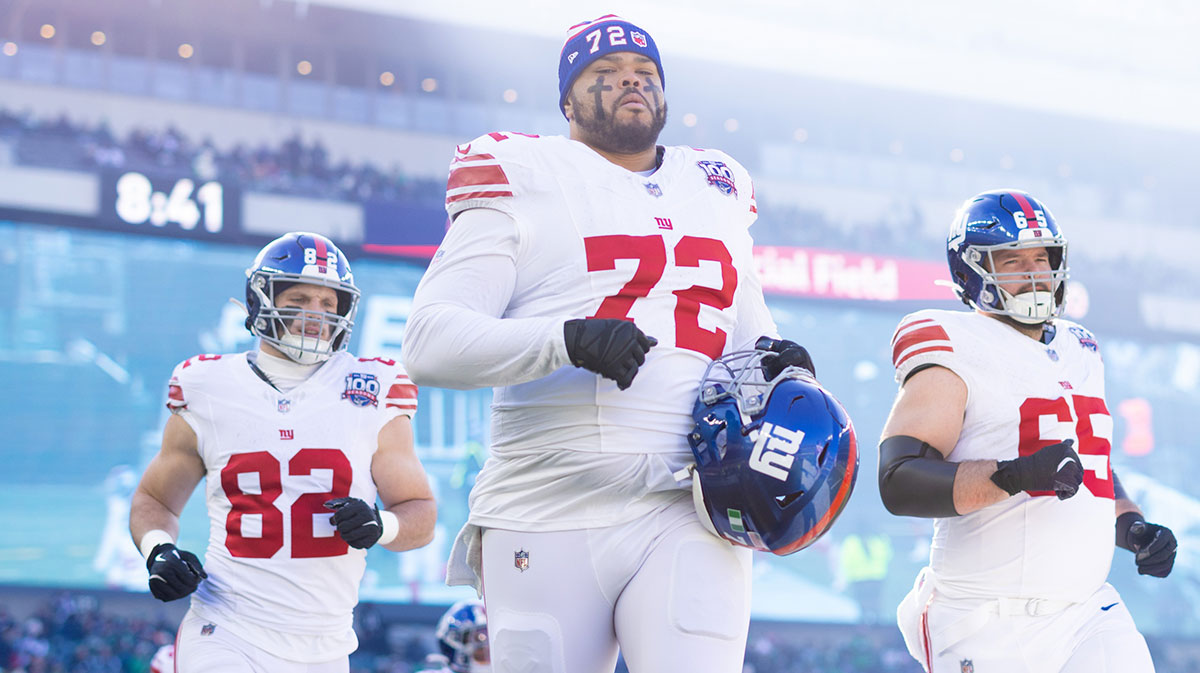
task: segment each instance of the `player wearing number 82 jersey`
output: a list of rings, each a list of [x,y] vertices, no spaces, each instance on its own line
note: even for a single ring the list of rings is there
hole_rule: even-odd
[[[368,548],[377,542],[397,552],[429,542],[436,513],[425,475],[413,452],[410,419],[416,409],[416,388],[395,360],[357,357],[346,351],[358,295],[344,255],[325,236],[288,234],[265,247],[247,273],[248,326],[260,339],[259,349],[245,353],[194,356],[174,368],[166,403],[171,412],[161,450],[147,469],[131,506],[131,531],[148,559],[151,591],[161,600],[173,600],[193,592],[190,609],[180,628],[176,658],[181,673],[240,668],[249,659],[256,670],[338,673],[348,670],[347,655],[357,647],[352,621]],[[205,561],[175,547],[179,514],[199,479],[204,480],[210,527]]]

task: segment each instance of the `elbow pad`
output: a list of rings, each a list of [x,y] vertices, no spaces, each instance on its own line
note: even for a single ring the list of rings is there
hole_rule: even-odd
[[[953,485],[959,464],[945,461],[938,451],[928,444],[912,436],[898,435],[887,438],[880,443],[879,480],[879,491],[885,506],[893,515],[938,518],[959,516],[954,506]]]

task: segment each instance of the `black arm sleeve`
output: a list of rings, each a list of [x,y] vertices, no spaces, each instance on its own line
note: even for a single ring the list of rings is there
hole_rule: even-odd
[[[958,516],[953,500],[953,484],[959,464],[945,461],[938,451],[925,442],[911,436],[897,435],[883,440],[880,445],[879,476],[879,491],[884,504],[888,511],[894,515],[933,518]]]

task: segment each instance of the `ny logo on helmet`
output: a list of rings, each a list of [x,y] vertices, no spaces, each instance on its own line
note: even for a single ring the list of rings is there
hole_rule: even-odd
[[[764,422],[759,430],[748,464],[751,469],[780,481],[786,481],[796,455],[799,450],[805,436],[803,431],[795,431],[766,422]]]

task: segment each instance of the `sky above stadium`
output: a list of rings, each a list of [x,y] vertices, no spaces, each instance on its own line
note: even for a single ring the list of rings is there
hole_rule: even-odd
[[[1200,42],[1192,38],[1200,23],[1200,7],[1185,0],[1151,0],[1133,3],[1116,0],[1006,0],[1002,3],[955,0],[925,0],[920,3],[897,3],[891,0],[635,0],[456,0],[430,3],[425,0],[289,0],[302,4],[318,4],[561,39],[568,25],[609,13],[617,13],[650,31],[664,53],[743,64],[834,79],[955,96],[1083,116],[1200,132]]]

